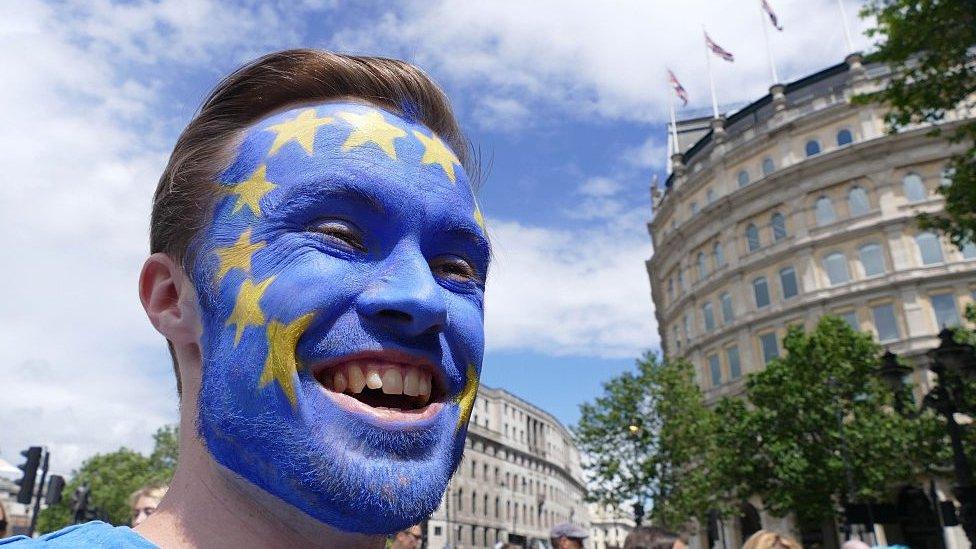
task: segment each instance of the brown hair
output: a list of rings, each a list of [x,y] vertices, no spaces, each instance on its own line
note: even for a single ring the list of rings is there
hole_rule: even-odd
[[[251,124],[289,105],[343,98],[361,99],[423,123],[448,144],[460,160],[472,182],[477,182],[479,174],[469,147],[443,91],[418,67],[402,61],[384,58],[346,55],[311,49],[295,49],[268,54],[236,70],[217,85],[179,137],[155,191],[150,226],[150,253],[162,252],[168,254],[188,272],[193,260],[193,240],[208,222],[210,212],[221,189],[215,179],[229,163],[233,147]],[[179,393],[181,389],[178,367],[170,342]]]
[[[750,536],[743,545],[743,549],[802,549],[802,545],[794,539],[788,536],[774,532],[765,530],[759,530]]]

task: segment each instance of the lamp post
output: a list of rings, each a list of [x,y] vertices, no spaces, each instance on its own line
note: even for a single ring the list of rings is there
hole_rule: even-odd
[[[952,330],[945,328],[939,333],[940,345],[926,354],[930,360],[929,369],[936,374],[936,384],[923,398],[920,411],[905,411],[902,400],[904,377],[912,371],[909,367],[899,364],[895,355],[889,351],[884,354],[878,374],[896,394],[895,405],[899,412],[908,415],[916,415],[928,408],[934,410],[945,419],[953,451],[955,482],[953,492],[960,505],[960,522],[970,543],[976,543],[976,486],[973,482],[972,472],[963,447],[961,428],[954,415],[967,407],[964,397],[964,380],[976,378],[976,350],[971,345],[957,343],[954,339]]]
[[[640,527],[642,523],[644,512],[643,500],[641,496],[641,486],[643,481],[638,473],[639,467],[639,456],[638,443],[643,427],[643,421],[638,417],[634,417],[628,426],[628,436],[632,439],[633,459],[635,478],[636,496],[637,500],[633,506],[635,526]]]

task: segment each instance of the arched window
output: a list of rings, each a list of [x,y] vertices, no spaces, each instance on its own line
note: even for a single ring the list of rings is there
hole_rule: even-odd
[[[757,308],[764,308],[770,304],[770,299],[766,277],[759,277],[753,281],[754,296]]]
[[[762,160],[762,172],[764,176],[769,175],[775,170],[775,166],[773,160],[767,157]]]
[[[755,225],[750,223],[746,228],[745,233],[748,249],[750,252],[758,250],[761,245],[759,233],[758,229]]]
[[[473,514],[477,514],[477,495],[476,491],[472,491],[471,498],[471,513]]]
[[[667,285],[667,291],[669,302],[673,301],[674,297],[674,283],[673,278],[669,277]]]
[[[836,285],[848,282],[850,280],[850,276],[847,264],[846,258],[841,252],[834,252],[824,257],[823,264],[831,285]]]
[[[848,194],[848,206],[851,217],[863,215],[869,212],[870,208],[870,205],[867,193],[864,189],[856,185],[855,187],[851,188]]]
[[[816,222],[819,227],[836,221],[836,216],[831,199],[825,196],[818,199],[815,206],[815,212]]]
[[[944,258],[940,241],[936,234],[929,232],[922,232],[915,236],[916,244],[919,250],[921,261],[923,265],[935,264],[944,262]]]
[[[723,319],[723,323],[727,324],[732,322],[734,319],[734,313],[731,295],[728,292],[721,294],[720,299],[722,310]]]
[[[747,186],[750,182],[749,175],[747,171],[743,169],[743,170],[739,171],[737,175],[737,183],[740,188]]]
[[[725,261],[724,254],[722,246],[720,242],[714,242],[712,251],[713,255],[713,258],[716,269],[721,267],[725,265]]]
[[[459,488],[457,494],[457,508],[458,512],[463,511],[463,489]]]
[[[787,237],[787,232],[785,218],[781,213],[775,212],[771,218],[771,223],[774,240],[777,241]]]
[[[836,137],[836,141],[838,146],[843,146],[851,144],[853,141],[853,137],[851,132],[847,129],[842,129],[837,133]]]
[[[885,272],[885,266],[883,252],[881,246],[875,243],[869,243],[860,247],[858,251],[863,270],[866,277],[881,275]]]
[[[810,157],[820,153],[821,149],[819,142],[815,139],[811,139],[805,143],[805,153],[807,157]]]
[[[706,264],[705,254],[702,252],[698,252],[696,260],[699,280],[705,280],[708,275],[707,262]]]
[[[927,197],[927,191],[921,177],[917,174],[913,172],[906,175],[903,179],[903,190],[906,197],[909,202],[917,202],[925,200]]]

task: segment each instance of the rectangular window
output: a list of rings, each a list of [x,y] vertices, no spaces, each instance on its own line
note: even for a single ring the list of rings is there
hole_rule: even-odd
[[[726,354],[729,367],[730,379],[738,379],[741,375],[741,366],[739,352],[737,346],[733,346],[726,349]]]
[[[889,304],[872,307],[872,314],[879,341],[884,342],[898,339],[900,337],[893,305]]]
[[[731,296],[727,293],[723,293],[720,298],[723,318],[723,322],[727,324],[731,323],[734,319],[734,314],[732,300]]]
[[[764,363],[768,363],[779,356],[778,343],[775,332],[760,335],[760,340]]]
[[[940,331],[942,328],[959,326],[960,322],[954,295],[950,293],[946,294],[934,295],[930,297],[931,304],[934,312],[937,327]]]
[[[798,294],[798,286],[795,271],[793,267],[788,267],[781,269],[779,273],[782,293],[783,298],[786,299],[792,298]]]
[[[683,318],[683,324],[685,340],[688,341],[691,336],[689,317],[686,314]]]
[[[762,308],[768,306],[770,303],[770,299],[767,282],[763,276],[753,281],[754,293],[756,305],[757,308]]]
[[[710,355],[708,359],[712,385],[714,387],[720,386],[722,382],[721,367],[718,355]]]
[[[442,527],[440,526],[434,526],[434,535],[437,536],[441,536],[442,534]]]
[[[709,204],[713,203],[715,198],[713,189],[710,188],[706,190],[706,202]]]
[[[706,302],[702,307],[702,314],[704,323],[704,327],[707,332],[710,332],[715,329],[715,321],[714,317],[713,306],[711,302]]]
[[[858,331],[860,330],[859,322],[858,320],[856,311],[847,311],[839,315],[853,330]]]

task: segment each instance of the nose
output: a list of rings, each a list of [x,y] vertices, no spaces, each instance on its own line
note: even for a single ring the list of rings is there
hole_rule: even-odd
[[[360,295],[356,305],[359,315],[369,324],[380,327],[395,336],[404,337],[414,337],[442,331],[447,319],[447,311],[442,288],[434,278],[427,261],[419,253],[410,257],[388,262],[383,274]]]

